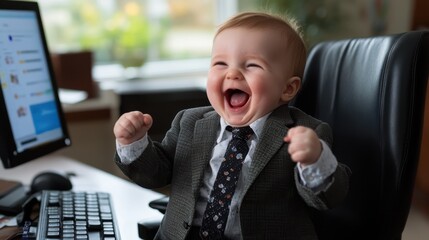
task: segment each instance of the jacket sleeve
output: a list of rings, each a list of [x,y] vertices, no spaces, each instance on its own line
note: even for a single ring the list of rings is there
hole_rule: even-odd
[[[303,199],[307,204],[307,205],[320,210],[324,210],[332,208],[338,205],[343,201],[346,196],[348,192],[349,184],[349,179],[351,172],[349,168],[345,165],[339,162],[338,165],[333,174],[326,179],[327,183],[325,188],[320,191],[315,191],[301,184],[300,179],[299,173],[297,169],[295,169],[295,181],[298,192]],[[314,129],[320,138],[326,142],[329,147],[332,145],[332,134],[329,125],[325,123],[321,123]]]
[[[180,128],[180,122],[183,115],[184,111],[180,111],[176,116],[172,123],[170,130],[169,130],[161,143],[152,140],[148,137],[149,144],[140,156],[136,160],[129,164],[122,164],[117,153],[115,155],[115,162],[117,165],[125,175],[137,184],[143,187],[151,189],[163,187],[169,185],[171,181],[173,169],[173,165]]]

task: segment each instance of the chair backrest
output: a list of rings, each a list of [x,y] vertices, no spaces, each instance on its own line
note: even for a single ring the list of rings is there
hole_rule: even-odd
[[[416,31],[394,35],[326,42],[316,45],[310,52],[303,80],[302,90],[291,104],[330,124],[333,130],[334,143],[333,151],[339,161],[348,165],[352,171],[350,191],[346,200],[340,207],[324,212],[314,212],[316,228],[321,239],[333,240],[338,239],[400,239],[409,213],[419,155],[423,121],[424,104],[429,65],[429,31]]]

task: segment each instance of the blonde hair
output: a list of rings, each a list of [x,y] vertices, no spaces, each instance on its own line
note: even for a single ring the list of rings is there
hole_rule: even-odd
[[[216,32],[215,37],[224,30],[232,28],[237,28],[239,27],[253,29],[251,28],[262,29],[273,29],[284,33],[285,39],[284,43],[287,51],[285,54],[292,60],[291,64],[284,67],[292,66],[293,71],[293,75],[302,78],[306,61],[307,51],[299,25],[296,20],[288,16],[270,14],[263,12],[243,12],[233,17],[221,25]]]

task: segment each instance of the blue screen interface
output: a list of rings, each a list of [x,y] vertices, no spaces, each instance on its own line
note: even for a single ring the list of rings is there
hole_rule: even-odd
[[[59,139],[64,136],[60,124],[60,118],[55,101],[55,97],[43,44],[37,18],[36,13],[29,11],[12,11],[0,10],[0,75],[1,87],[9,118],[15,143],[19,152],[25,151],[26,149]]]

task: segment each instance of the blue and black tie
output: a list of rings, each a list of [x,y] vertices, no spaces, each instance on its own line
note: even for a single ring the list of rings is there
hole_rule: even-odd
[[[234,128],[229,126],[225,129],[232,132],[232,138],[229,143],[215,181],[203,217],[202,226],[200,232],[200,236],[204,239],[222,239],[227,221],[232,197],[234,193],[236,186],[239,177],[243,162],[249,150],[247,142],[253,134],[253,130],[249,126],[236,128]]]

